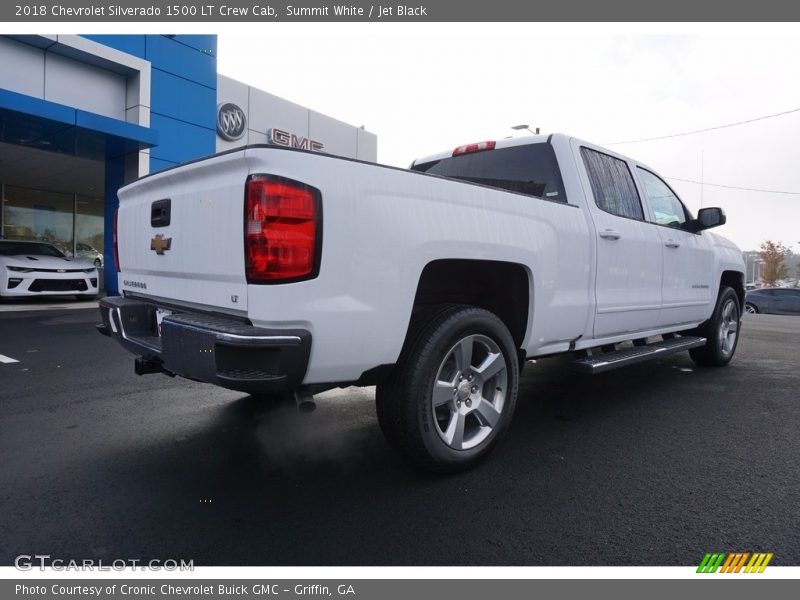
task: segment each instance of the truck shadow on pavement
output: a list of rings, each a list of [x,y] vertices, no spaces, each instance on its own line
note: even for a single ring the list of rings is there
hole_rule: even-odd
[[[117,493],[105,506],[109,536],[148,554],[190,557],[199,565],[434,564],[610,564],[604,553],[613,550],[613,564],[653,563],[653,555],[636,554],[643,545],[656,548],[664,565],[683,560],[674,545],[665,545],[657,532],[684,526],[682,507],[693,511],[693,494],[703,489],[705,476],[688,462],[697,463],[697,445],[687,455],[686,442],[698,436],[692,423],[692,404],[702,407],[687,391],[725,389],[718,371],[696,371],[688,358],[678,357],[592,378],[573,375],[566,363],[556,358],[525,367],[515,419],[505,440],[487,460],[469,472],[448,476],[430,475],[410,467],[386,445],[377,425],[372,389],[349,389],[322,396],[314,414],[299,414],[293,406],[269,406],[249,396],[219,405],[205,422],[188,435],[154,444],[143,452],[109,456],[98,466]],[[676,401],[682,414],[675,421]]]

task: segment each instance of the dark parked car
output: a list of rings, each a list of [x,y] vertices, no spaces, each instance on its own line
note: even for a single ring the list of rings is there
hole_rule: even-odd
[[[796,288],[764,288],[746,292],[745,301],[745,312],[750,313],[787,314],[795,314],[800,315],[800,289]]]

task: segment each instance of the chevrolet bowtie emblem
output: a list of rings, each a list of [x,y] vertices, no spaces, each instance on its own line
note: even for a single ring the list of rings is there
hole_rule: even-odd
[[[166,250],[170,250],[171,246],[171,242],[172,238],[167,238],[165,239],[163,234],[157,234],[151,241],[150,249],[154,251],[159,255],[163,255]]]

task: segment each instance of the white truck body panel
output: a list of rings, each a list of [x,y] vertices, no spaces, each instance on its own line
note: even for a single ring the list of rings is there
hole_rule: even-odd
[[[319,154],[253,146],[153,175],[121,189],[119,217],[120,290],[124,293],[186,307],[245,317],[260,328],[308,330],[313,340],[304,384],[354,381],[371,368],[395,363],[403,347],[421,274],[430,262],[443,259],[493,260],[522,265],[528,275],[530,300],[522,349],[530,357],[686,329],[710,317],[724,270],[745,271],[740,253],[733,244],[706,231],[698,234],[611,215],[596,207],[579,148],[596,146],[559,134],[500,141],[497,149],[532,143],[551,143],[558,161],[569,205],[454,180]],[[318,275],[314,279],[284,284],[248,285],[244,273],[243,202],[247,175],[266,173],[300,181],[322,192],[322,249]],[[148,226],[151,203],[162,198],[171,198],[173,215],[170,226],[154,229]],[[149,249],[155,233],[171,238],[171,249],[161,256]],[[646,214],[653,215],[640,181],[635,178]],[[632,171],[639,163],[603,150],[627,161]],[[620,235],[617,239],[606,237],[609,231]]]
[[[525,264],[532,275],[531,295],[537,308],[524,346],[531,352],[544,343],[570,340],[580,335],[586,325],[590,255],[587,222],[578,208],[395,169],[380,168],[360,162],[335,160],[322,155],[302,155],[303,162],[293,153],[257,148],[246,151],[250,173],[268,172],[303,181],[324,191],[322,261],[318,278],[308,281],[278,286],[249,286],[249,317],[256,325],[306,327],[315,339],[305,383],[356,379],[369,368],[396,362],[405,338],[420,274],[429,261],[445,258],[472,258]]]
[[[121,270],[118,286],[121,292],[134,292],[180,304],[241,314],[247,312],[247,285],[244,272],[242,204],[248,165],[236,154],[225,154],[149,176],[119,191],[120,204],[118,218],[120,235],[118,247]],[[171,222],[168,227],[150,228],[151,203],[166,198],[171,200]],[[157,234],[172,240],[170,250],[160,255],[150,250],[152,237]],[[138,223],[137,227],[125,227],[125,223]]]

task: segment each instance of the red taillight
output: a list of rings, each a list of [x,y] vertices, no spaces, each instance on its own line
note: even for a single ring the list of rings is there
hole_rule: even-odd
[[[113,247],[114,263],[116,271],[120,272],[120,267],[118,245],[118,235],[117,231],[118,217],[118,208],[116,208],[113,217],[113,226],[112,233]]]
[[[296,181],[268,175],[252,175],[247,182],[245,196],[245,266],[248,283],[260,283],[303,279],[312,277],[316,274],[319,245],[320,195],[316,189]]]
[[[465,154],[495,149],[496,143],[495,141],[483,141],[485,142],[474,143],[465,145],[458,147],[453,151],[452,156],[454,157]]]

